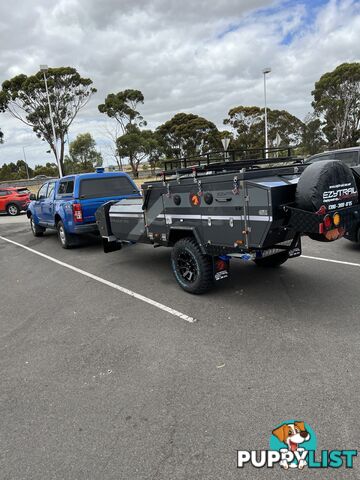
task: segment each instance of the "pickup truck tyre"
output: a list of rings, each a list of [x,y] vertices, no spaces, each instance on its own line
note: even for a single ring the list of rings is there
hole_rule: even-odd
[[[15,204],[8,204],[6,208],[7,214],[11,216],[16,216],[20,214],[20,208]]]
[[[287,261],[289,258],[288,252],[284,251],[286,252],[281,252],[276,254],[261,258],[255,259],[254,261],[257,266],[259,266],[269,268],[274,268],[278,267]]]
[[[33,218],[33,216],[31,216],[30,219],[30,225],[32,232],[35,237],[39,237],[42,236],[46,229],[45,228],[35,224],[35,222]]]
[[[202,253],[195,239],[187,237],[177,241],[174,246],[171,253],[171,263],[173,272],[177,282],[185,291],[194,294],[202,294],[209,290],[213,285],[213,265],[211,257]]]
[[[62,248],[67,249],[71,248],[77,244],[77,237],[74,235],[68,233],[65,228],[63,223],[60,219],[56,224],[58,235],[58,237]]]

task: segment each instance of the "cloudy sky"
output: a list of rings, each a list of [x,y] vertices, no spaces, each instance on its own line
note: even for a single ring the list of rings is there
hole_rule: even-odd
[[[34,74],[41,63],[56,66],[73,66],[84,76],[92,78],[98,91],[87,106],[79,114],[69,133],[70,141],[80,132],[91,132],[104,156],[106,165],[110,159],[106,129],[112,126],[96,108],[108,93],[133,88],[141,90],[146,98],[141,111],[152,129],[179,111],[191,112],[204,116],[222,128],[222,121],[231,107],[238,105],[263,105],[263,86],[262,69],[268,66],[272,68],[267,85],[269,107],[285,109],[302,119],[311,109],[311,91],[316,80],[325,72],[333,70],[338,64],[348,61],[360,61],[360,0],[277,0],[57,0],[11,0],[11,8],[2,9],[0,19],[0,83],[19,73]],[[0,146],[0,164],[23,158],[22,148],[24,145],[29,165],[53,160],[43,142],[37,139],[32,130],[5,114],[0,114],[0,123],[6,142]]]

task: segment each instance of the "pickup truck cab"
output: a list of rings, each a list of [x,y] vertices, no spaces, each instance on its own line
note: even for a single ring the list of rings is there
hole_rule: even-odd
[[[31,229],[34,236],[42,236],[46,229],[53,229],[57,230],[60,243],[63,248],[69,248],[77,244],[80,235],[90,233],[97,233],[98,229],[95,219],[95,212],[102,205],[111,200],[119,200],[127,198],[137,198],[141,197],[139,190],[133,181],[126,173],[120,172],[105,173],[101,170],[96,173],[90,173],[64,176],[60,179],[50,180],[42,185],[37,194],[30,197],[31,201],[27,210],[27,215],[30,220]]]

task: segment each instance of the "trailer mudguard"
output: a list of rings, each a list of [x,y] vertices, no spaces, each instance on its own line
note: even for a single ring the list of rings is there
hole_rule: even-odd
[[[96,220],[96,222],[98,226],[100,234],[103,237],[111,237],[113,234],[111,228],[111,224],[109,215],[109,211],[111,206],[117,202],[115,201],[110,201],[99,207],[95,214]]]

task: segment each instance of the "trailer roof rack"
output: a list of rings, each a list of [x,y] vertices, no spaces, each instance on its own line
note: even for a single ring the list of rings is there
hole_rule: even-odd
[[[211,171],[218,173],[228,171],[238,171],[243,168],[245,171],[268,167],[279,164],[303,164],[303,158],[292,155],[291,147],[287,147],[280,148],[272,148],[242,149],[212,152],[202,155],[171,160],[164,162],[164,170],[156,176],[162,176],[164,181],[169,177],[175,175],[182,175],[206,172]]]

